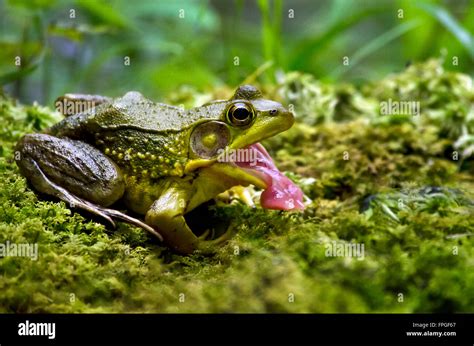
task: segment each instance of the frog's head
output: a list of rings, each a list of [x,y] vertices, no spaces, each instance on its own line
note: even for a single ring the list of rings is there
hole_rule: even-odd
[[[207,116],[199,120],[192,129],[190,136],[191,170],[212,164],[225,151],[242,149],[290,128],[294,122],[293,114],[277,102],[263,98],[261,92],[252,85],[243,85],[238,88],[233,96],[228,101],[218,101],[197,108],[206,108]]]
[[[264,99],[260,91],[253,86],[244,85],[239,87],[231,98],[223,103],[224,109],[215,120],[208,120],[199,124],[194,128],[190,138],[190,148],[193,158],[188,164],[187,170],[206,169],[218,172],[220,179],[231,181],[237,185],[244,185],[253,184],[265,190],[262,194],[261,203],[263,207],[274,209],[302,209],[302,191],[281,173],[277,169],[268,153],[259,141],[273,136],[290,128],[294,122],[294,115],[279,103],[268,99]]]
[[[230,127],[233,134],[233,139],[229,146],[229,149],[240,149],[265,139],[273,136],[290,128],[294,122],[294,118],[293,114],[277,102],[263,98],[261,92],[255,87],[249,85],[245,85],[239,87],[229,102],[225,112],[225,120]]]

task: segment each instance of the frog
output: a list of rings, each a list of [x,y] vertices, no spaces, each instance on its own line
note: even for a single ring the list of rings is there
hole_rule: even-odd
[[[122,221],[142,228],[155,236],[174,252],[184,255],[200,252],[207,254],[212,253],[233,236],[230,229],[216,237],[210,237],[208,231],[198,235],[188,226],[185,216],[199,206],[234,188],[252,186],[263,190],[259,201],[264,209],[299,210],[304,208],[302,190],[277,169],[272,159],[260,141],[289,129],[295,121],[294,114],[278,102],[264,98],[260,90],[253,85],[240,85],[228,100],[218,100],[190,109],[151,101],[139,92],[130,91],[117,98],[95,95],[67,94],[57,99],[56,105],[88,105],[77,112],[71,111],[80,107],[63,107],[62,112],[65,116],[61,121],[40,132],[25,134],[16,144],[18,169],[35,191],[58,198],[72,207],[81,209],[103,218],[115,226],[115,221]],[[119,202],[126,207],[125,212],[113,207]],[[248,154],[236,159],[238,151]]]

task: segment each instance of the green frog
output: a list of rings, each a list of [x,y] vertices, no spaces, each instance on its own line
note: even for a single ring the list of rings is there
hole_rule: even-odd
[[[63,107],[64,119],[41,133],[24,135],[17,144],[16,150],[20,153],[17,163],[21,172],[38,192],[57,197],[74,207],[83,209],[100,216],[114,224],[114,219],[124,221],[143,228],[153,234],[178,253],[189,254],[197,250],[208,253],[230,238],[230,230],[215,239],[209,239],[209,232],[197,236],[188,225],[184,216],[203,203],[236,186],[247,186],[251,184],[263,190],[260,201],[263,208],[288,210],[303,209],[303,195],[300,189],[277,169],[267,151],[258,142],[290,128],[294,122],[294,116],[279,103],[264,98],[258,89],[248,84],[239,87],[230,99],[215,101],[190,110],[151,101],[138,92],[129,92],[118,98],[88,95],[68,94],[58,99],[57,105],[90,105],[79,113],[65,111],[76,107]],[[111,207],[117,201],[123,202],[127,209],[140,216],[133,217]]]

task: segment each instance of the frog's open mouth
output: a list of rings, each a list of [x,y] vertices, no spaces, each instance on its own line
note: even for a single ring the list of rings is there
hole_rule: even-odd
[[[241,149],[242,155],[236,155],[235,159],[233,163],[250,174],[264,181],[267,186],[261,195],[260,201],[263,208],[271,209],[284,210],[304,209],[303,198],[303,194],[300,188],[278,170],[271,157],[261,143],[256,143]]]

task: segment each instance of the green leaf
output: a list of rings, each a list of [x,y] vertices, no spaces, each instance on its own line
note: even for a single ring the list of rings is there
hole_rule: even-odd
[[[47,29],[47,33],[53,36],[57,36],[66,38],[72,41],[80,42],[84,39],[84,35],[97,35],[109,33],[113,32],[113,28],[109,25],[97,25],[93,26],[86,24],[82,24],[71,26],[72,25],[56,24],[50,24]]]
[[[132,24],[127,17],[123,15],[107,3],[104,1],[99,1],[77,0],[78,5],[88,12],[91,16],[96,18],[99,22],[104,24],[108,24],[121,29],[127,28],[132,30]]]
[[[397,216],[386,204],[382,203],[380,203],[380,205],[383,211],[391,218],[395,221],[398,222],[400,222],[399,218]]]
[[[48,34],[52,35],[53,36],[58,36],[66,38],[72,41],[76,41],[77,42],[82,41],[83,35],[83,33],[78,30],[78,29],[74,27],[70,27],[55,25],[50,25],[47,30]]]
[[[19,69],[15,71],[6,73],[2,75],[0,75],[0,85],[2,85],[10,83],[14,81],[22,78],[32,73],[38,66],[38,64],[34,64],[27,67]]]
[[[56,1],[54,0],[11,0],[7,3],[11,6],[22,7],[30,9],[37,9],[50,8],[56,6]]]

